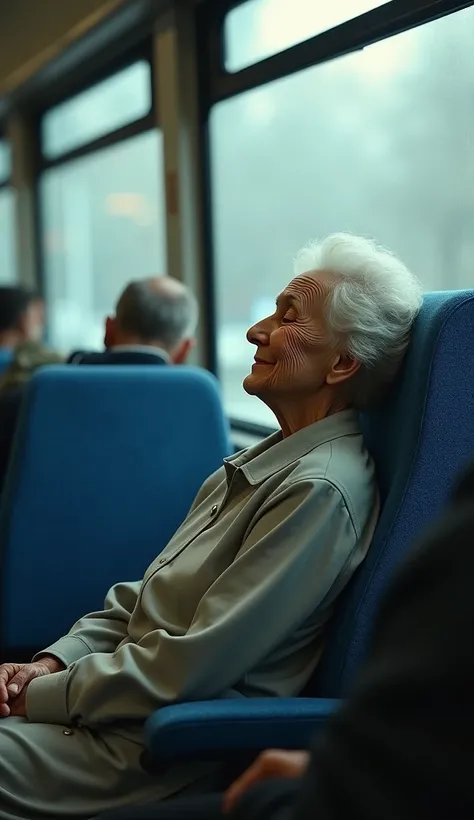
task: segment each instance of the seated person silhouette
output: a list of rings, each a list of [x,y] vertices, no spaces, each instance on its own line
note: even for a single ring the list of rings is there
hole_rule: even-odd
[[[196,300],[189,290],[177,280],[166,277],[157,277],[131,282],[125,289],[118,300],[115,315],[106,319],[105,334],[105,351],[100,353],[76,352],[69,357],[69,363],[90,365],[131,364],[184,364],[194,344],[193,336],[198,318],[198,309]]]
[[[20,286],[0,286],[0,367],[4,367],[10,360],[17,345],[27,341],[38,341],[42,338],[44,319],[44,310],[42,301],[35,293],[31,292]]]
[[[19,413],[28,382],[35,370],[49,364],[57,364],[63,361],[60,356],[40,343],[33,341],[26,341],[19,344],[13,351],[10,363],[0,380],[0,490],[2,489],[10,460],[11,450],[16,430]]]
[[[247,339],[257,350],[243,388],[272,409],[281,429],[260,443],[225,460],[224,466],[204,482],[186,519],[140,581],[119,583],[108,593],[103,610],[82,617],[69,632],[27,664],[4,663],[0,670],[0,799],[0,818],[90,817],[128,803],[162,800],[187,788],[198,788],[213,769],[208,762],[177,766],[155,778],[141,767],[143,723],[154,710],[181,701],[260,696],[294,696],[303,690],[320,657],[323,635],[337,598],[368,552],[378,518],[379,500],[373,462],[363,443],[358,411],[384,398],[401,364],[422,299],[422,287],[400,260],[367,240],[342,234],[308,246],[297,256],[295,276],[278,297],[274,312],[249,329]]]

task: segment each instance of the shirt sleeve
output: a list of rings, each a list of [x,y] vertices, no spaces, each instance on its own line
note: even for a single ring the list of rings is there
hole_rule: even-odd
[[[182,636],[170,635],[162,629],[152,630],[137,643],[127,643],[111,654],[97,652],[82,658],[67,671],[34,680],[29,686],[27,708],[29,719],[38,722],[62,723],[77,721],[83,725],[95,726],[115,720],[144,720],[154,709],[178,701],[220,697],[283,641],[325,601],[341,575],[348,577],[363,556],[358,553],[358,537],[341,492],[325,480],[302,480],[275,494],[265,505],[244,538],[233,562],[216,580],[202,598],[187,633]],[[147,607],[152,607],[153,595],[148,595]]]
[[[128,634],[128,624],[137,600],[141,582],[119,583],[110,589],[106,597],[103,610],[86,615],[73,626],[69,633],[38,654],[35,659],[47,654],[57,657],[66,667],[88,654],[98,652],[113,653],[121,642]]]

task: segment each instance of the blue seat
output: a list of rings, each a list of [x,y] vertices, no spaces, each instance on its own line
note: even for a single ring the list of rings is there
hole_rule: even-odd
[[[227,423],[224,417],[216,380],[207,372],[192,368],[136,366],[89,367],[51,366],[35,373],[25,399],[0,513],[1,577],[1,657],[10,659],[42,647],[64,634],[81,614],[101,608],[106,592],[115,582],[140,579],[150,562],[164,547],[185,516],[200,485],[231,451]]]
[[[474,343],[474,291],[428,294],[415,326],[407,359],[393,394],[382,409],[363,418],[365,438],[376,464],[383,505],[381,515],[370,551],[339,603],[328,633],[325,653],[314,677],[301,698],[240,700],[182,704],[158,710],[149,720],[146,727],[147,759],[156,765],[162,761],[205,756],[220,760],[230,759],[244,751],[256,751],[269,747],[304,748],[315,730],[324,725],[328,716],[350,689],[355,674],[366,652],[375,613],[388,581],[401,558],[444,506],[456,475],[474,455],[474,370],[471,356]]]
[[[13,353],[11,349],[5,348],[0,348],[0,377],[6,371],[11,362]]]

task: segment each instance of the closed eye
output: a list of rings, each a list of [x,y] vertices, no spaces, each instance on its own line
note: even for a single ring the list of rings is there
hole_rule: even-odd
[[[286,312],[286,314],[281,318],[282,323],[290,323],[295,321],[296,317],[296,316],[293,310]]]

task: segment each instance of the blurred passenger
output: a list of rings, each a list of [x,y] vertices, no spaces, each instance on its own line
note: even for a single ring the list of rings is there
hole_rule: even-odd
[[[188,288],[176,280],[168,277],[156,277],[132,282],[125,288],[117,304],[115,316],[106,318],[105,343],[106,350],[102,353],[74,353],[69,362],[79,364],[184,364],[194,344],[194,337],[198,316],[197,301]]]
[[[10,354],[18,344],[27,341],[39,341],[42,337],[44,321],[44,313],[43,304],[38,296],[20,286],[1,286],[0,291],[0,352]]]
[[[368,551],[378,517],[379,505],[373,462],[365,449],[357,410],[379,400],[399,369],[423,295],[419,283],[398,259],[364,239],[337,234],[304,250],[297,258],[297,275],[278,297],[274,313],[251,327],[246,338],[257,348],[251,372],[244,380],[244,389],[265,403],[275,414],[281,430],[230,459],[203,484],[185,521],[139,583],[118,583],[106,596],[104,611],[85,616],[66,635],[27,664],[4,663],[0,668],[0,714],[9,718],[0,724],[0,818],[90,817],[106,809],[148,799],[163,799],[210,773],[205,762],[150,776],[141,766],[143,723],[153,710],[178,702],[216,698],[296,695],[302,690],[318,663],[325,628],[339,594]]]
[[[61,357],[38,342],[26,341],[16,347],[10,364],[0,381],[0,489],[3,485],[4,479],[9,463],[11,448],[16,429],[17,421],[21,404],[27,384],[35,370],[44,365],[61,363]]]

